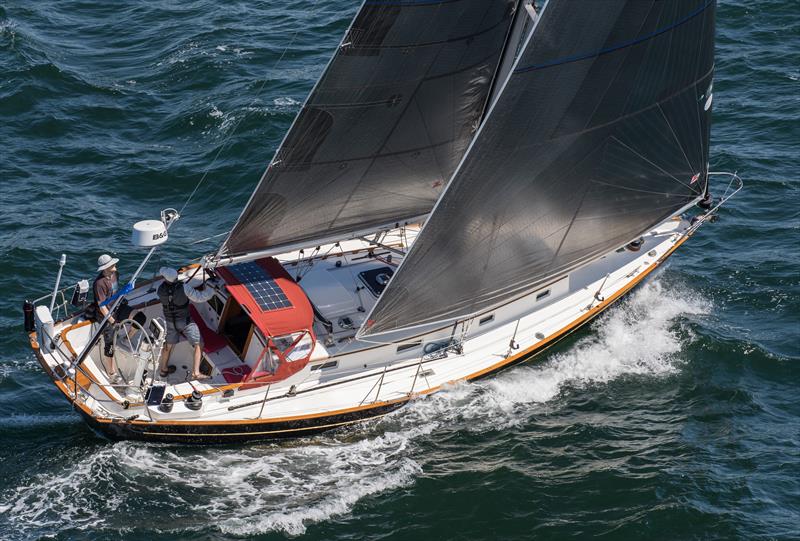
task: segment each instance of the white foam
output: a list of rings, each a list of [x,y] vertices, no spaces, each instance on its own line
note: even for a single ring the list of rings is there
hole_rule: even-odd
[[[12,20],[8,19],[7,20],[0,22],[0,36],[7,35],[13,39],[15,36],[15,30],[16,24]]]
[[[200,48],[197,42],[191,41],[183,47],[175,51],[169,55],[164,60],[157,63],[157,66],[161,66],[165,64],[172,65],[185,63],[188,60],[199,55],[208,54]]]
[[[358,501],[368,496],[409,484],[421,471],[421,466],[414,459],[403,455],[408,439],[404,434],[392,434],[337,447],[311,446],[299,452],[306,459],[296,461],[305,467],[301,470],[294,470],[285,456],[276,464],[271,464],[275,469],[259,467],[264,464],[255,463],[256,470],[246,477],[237,476],[234,481],[245,498],[232,508],[225,506],[206,510],[209,516],[217,518],[217,523],[223,532],[240,535],[249,535],[279,530],[295,536],[305,533],[307,524],[319,522],[349,512]],[[283,470],[273,481],[259,490],[259,481],[276,474],[279,468]],[[289,453],[289,458],[299,458],[296,453]]]
[[[278,107],[290,108],[300,104],[298,101],[290,97],[280,97],[273,100],[274,105]]]
[[[106,446],[86,457],[68,456],[59,472],[39,475],[4,495],[0,501],[0,512],[11,520],[21,532],[40,532],[49,530],[115,528],[121,523],[127,524],[144,521],[151,527],[169,531],[181,523],[204,529],[215,527],[226,533],[245,535],[279,530],[292,535],[302,534],[308,524],[349,512],[357,502],[365,497],[411,483],[422,468],[409,454],[410,436],[403,432],[390,433],[348,441],[327,437],[293,443],[244,447],[240,449],[196,448],[153,446],[125,442]],[[120,516],[119,507],[128,495],[142,495],[144,490],[151,493],[144,498],[151,503]],[[161,519],[153,519],[164,506],[182,510],[178,516],[166,512]],[[198,526],[195,520],[180,520],[180,515],[203,518]]]
[[[4,494],[0,504],[0,513],[12,520],[19,533],[34,531],[60,530],[66,527],[78,529],[87,529],[104,522],[103,513],[98,511],[96,501],[102,502],[103,509],[112,510],[119,506],[125,496],[122,492],[111,490],[103,490],[110,473],[108,462],[115,452],[114,448],[109,446],[81,460],[73,461],[76,457],[64,456],[64,467],[55,474],[47,474],[37,475],[24,486],[16,487]]]
[[[687,330],[676,324],[678,316],[706,314],[711,310],[711,304],[684,288],[666,289],[658,280],[647,283],[620,305],[614,308],[594,324],[589,335],[583,337],[566,351],[535,361],[530,365],[509,370],[495,378],[473,385],[459,385],[442,394],[421,402],[415,407],[415,415],[449,425],[463,421],[463,428],[472,431],[494,430],[523,422],[538,411],[530,406],[550,403],[567,389],[607,383],[620,378],[634,376],[660,377],[678,371],[682,363],[680,352],[684,341],[693,339]]]
[[[37,360],[30,358],[29,359],[17,360],[11,360],[0,363],[0,383],[4,382],[6,378],[11,378],[17,372],[21,371],[40,372],[41,367]]]
[[[115,530],[136,523],[163,531],[220,529],[224,534],[246,536],[278,531],[291,535],[302,535],[309,525],[351,512],[358,502],[377,494],[411,484],[422,474],[426,456],[416,450],[418,443],[442,430],[490,431],[517,424],[539,413],[538,405],[552,407],[553,399],[573,388],[598,385],[629,376],[661,377],[681,369],[680,348],[690,335],[678,324],[680,315],[709,313],[710,305],[684,289],[665,288],[657,281],[649,283],[595,324],[589,333],[567,350],[544,359],[541,364],[513,369],[494,379],[476,384],[458,384],[354,431],[276,444],[248,445],[235,448],[163,446],[124,442],[88,451],[76,450],[63,457],[63,466],[29,479],[25,485],[5,491],[0,499],[0,512],[22,532],[60,531],[66,528]],[[141,505],[120,508],[128,495],[136,495]]]

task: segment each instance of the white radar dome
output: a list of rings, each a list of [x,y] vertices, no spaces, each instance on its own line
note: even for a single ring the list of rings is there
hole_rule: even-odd
[[[134,245],[141,247],[150,247],[162,244],[167,241],[168,237],[167,229],[162,221],[158,220],[142,220],[133,225],[133,230],[132,241]]]

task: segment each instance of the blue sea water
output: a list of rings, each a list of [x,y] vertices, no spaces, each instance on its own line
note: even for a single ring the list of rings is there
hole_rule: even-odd
[[[200,179],[206,175],[159,262],[181,264],[215,248],[220,239],[191,244],[229,229],[357,8],[357,3],[335,0],[280,2],[5,0],[0,11],[0,287],[0,539],[276,539],[299,536],[315,539],[800,539],[800,65],[800,12],[791,0],[719,0],[711,169],[739,171],[747,186],[721,213],[721,222],[702,228],[654,279],[590,327],[534,363],[477,384],[460,386],[360,428],[299,441],[206,448],[107,442],[94,435],[56,392],[33,358],[22,330],[20,301],[51,288],[60,253],[68,254],[65,284],[90,276],[99,253],[117,252],[123,273],[133,272],[142,254],[129,246],[129,225],[168,206],[181,207]]]

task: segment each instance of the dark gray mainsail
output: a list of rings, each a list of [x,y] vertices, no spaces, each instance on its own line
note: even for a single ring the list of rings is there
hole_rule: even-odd
[[[343,41],[303,107],[219,254],[228,257],[273,247],[303,244],[425,215],[430,211],[466,150],[484,113],[491,84],[504,48],[517,0],[367,0],[362,6]]]
[[[465,318],[523,296],[585,263],[638,237],[701,195],[706,185],[714,50],[715,0],[549,0],[503,89],[434,211],[360,332],[364,336]]]

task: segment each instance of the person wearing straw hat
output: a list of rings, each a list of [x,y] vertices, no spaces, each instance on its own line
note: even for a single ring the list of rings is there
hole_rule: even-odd
[[[96,314],[95,319],[99,323],[108,315],[113,303],[112,299],[119,287],[119,275],[117,268],[118,258],[113,258],[107,254],[103,254],[97,259],[98,266],[97,270],[98,274],[93,283],[93,291]],[[103,364],[109,378],[113,383],[120,380],[114,357],[113,340],[117,321],[125,319],[130,315],[131,309],[125,304],[118,307],[116,311],[108,318],[108,323],[103,331],[104,346],[103,351]]]

